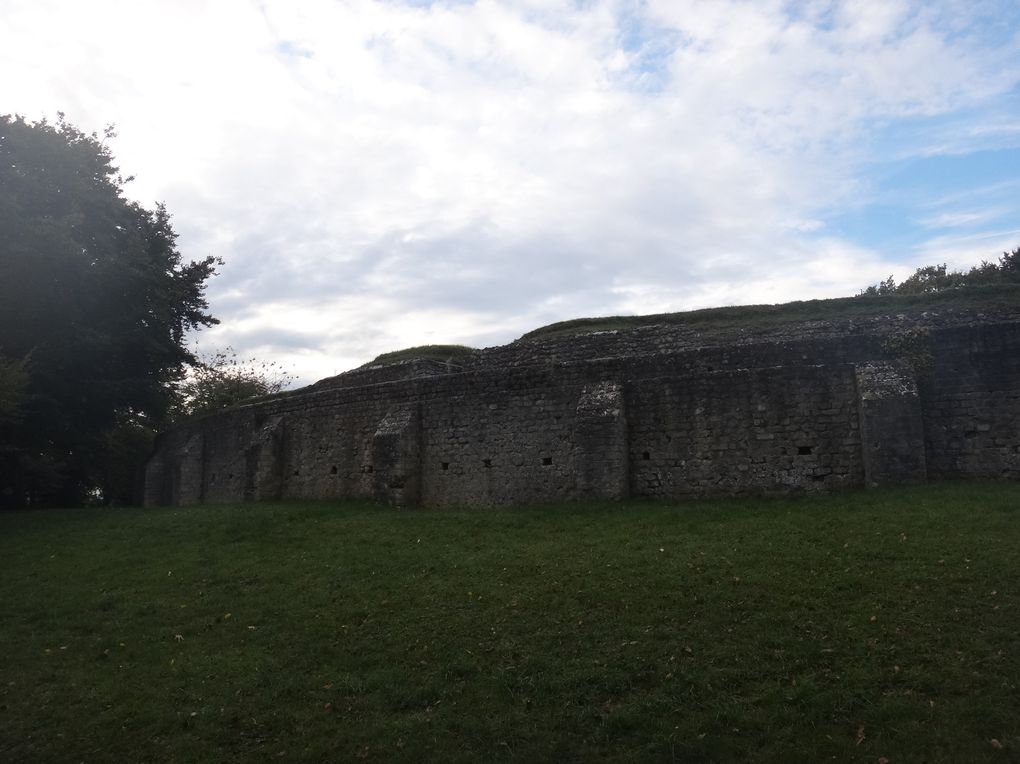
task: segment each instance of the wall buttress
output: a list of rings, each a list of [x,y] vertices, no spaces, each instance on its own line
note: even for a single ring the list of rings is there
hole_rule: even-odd
[[[613,382],[604,381],[584,388],[577,404],[575,428],[573,434],[573,456],[576,479],[577,498],[618,500],[627,498],[629,493],[629,473],[628,434],[624,403],[623,385]]]
[[[251,443],[245,452],[246,477],[244,496],[245,501],[279,500],[282,496],[284,452],[284,417],[274,417],[258,429]]]
[[[421,424],[420,409],[416,403],[397,407],[389,412],[379,424],[372,440],[373,496],[377,501],[391,505],[416,506],[421,503]]]
[[[865,484],[870,487],[883,485],[927,481],[924,429],[920,400],[914,373],[906,363],[877,361],[856,365],[855,370],[859,400],[861,440]]]
[[[204,455],[204,436],[200,433],[191,437],[180,452],[179,475],[177,486],[178,495],[174,503],[181,505],[199,504],[203,501]]]

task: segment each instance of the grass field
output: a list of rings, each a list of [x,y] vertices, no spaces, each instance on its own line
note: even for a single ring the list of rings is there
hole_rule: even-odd
[[[286,504],[183,509],[50,511],[0,514],[0,760],[5,761],[694,761],[1020,762],[1020,485],[945,484],[811,499],[718,501],[676,506],[645,504],[556,506],[484,511],[408,511],[347,504]]]

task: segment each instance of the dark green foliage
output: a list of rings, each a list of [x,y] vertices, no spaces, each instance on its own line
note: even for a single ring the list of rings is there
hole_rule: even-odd
[[[805,500],[746,499],[666,505],[631,503],[460,511],[402,511],[355,504],[279,504],[156,510],[7,513],[0,517],[0,637],[4,657],[0,696],[0,761],[242,761],[799,762],[1012,762],[1020,757],[1020,660],[1016,635],[1020,602],[1020,492],[1015,484],[959,484],[857,492]]]
[[[10,431],[16,453],[9,453],[0,467],[0,505],[72,504],[94,494],[111,492],[100,484],[120,427],[151,432],[165,417],[172,399],[172,385],[194,359],[183,344],[185,331],[216,322],[207,312],[202,288],[217,264],[214,258],[183,263],[166,208],[148,210],[122,196],[125,183],[100,137],[83,133],[60,117],[56,125],[0,115],[0,346],[7,358],[30,359],[20,421]]]
[[[380,355],[364,366],[396,363],[404,361],[429,360],[445,363],[453,363],[474,353],[474,349],[463,345],[423,345],[385,353]]]
[[[190,370],[188,377],[178,386],[178,403],[173,415],[175,419],[205,415],[256,398],[279,394],[292,380],[292,376],[275,362],[258,360],[254,358],[240,359],[231,347],[203,359]]]

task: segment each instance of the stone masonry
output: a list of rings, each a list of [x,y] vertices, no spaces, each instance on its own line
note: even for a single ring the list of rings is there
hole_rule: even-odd
[[[703,496],[825,492],[846,488],[960,477],[1020,479],[1020,321],[926,315],[906,322],[895,317],[862,325],[808,323],[753,335],[739,334],[708,340],[674,325],[528,340],[477,352],[454,363],[409,362],[358,369],[284,396],[257,401],[187,423],[161,436],[146,471],[144,500],[148,506],[306,498],[365,498],[396,505],[486,505],[565,500],[614,500],[643,497],[672,500]]]

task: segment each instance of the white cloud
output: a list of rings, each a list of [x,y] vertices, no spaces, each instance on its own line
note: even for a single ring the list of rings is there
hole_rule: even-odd
[[[1019,229],[1002,229],[967,235],[949,235],[932,238],[918,248],[913,263],[914,267],[945,263],[953,270],[967,270],[972,266],[984,261],[996,261],[1001,253],[1012,251],[1016,248]]]
[[[826,213],[866,189],[859,170],[873,123],[974,107],[1017,83],[1016,47],[985,48],[966,35],[966,7],[902,2],[737,2],[732,0],[559,2],[438,3],[426,8],[394,2],[55,2],[14,0],[0,16],[0,67],[18,74],[0,83],[5,108],[35,117],[61,110],[87,130],[118,123],[115,152],[124,170],[139,176],[131,191],[145,203],[166,200],[187,256],[221,255],[227,263],[210,290],[213,310],[224,322],[201,341],[228,343],[291,363],[306,381],[365,361],[383,351],[425,342],[483,344],[505,341],[542,323],[583,315],[675,310],[712,305],[849,294],[903,267],[826,231]]]
[[[922,219],[919,223],[928,228],[947,228],[968,227],[994,220],[1002,216],[1007,210],[1000,208],[978,210],[965,210],[946,212]]]

